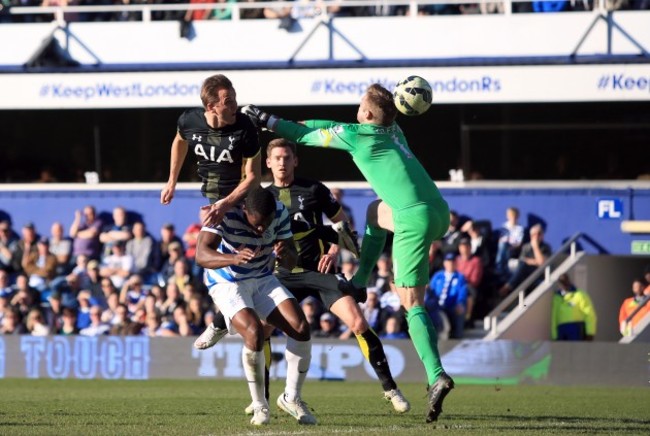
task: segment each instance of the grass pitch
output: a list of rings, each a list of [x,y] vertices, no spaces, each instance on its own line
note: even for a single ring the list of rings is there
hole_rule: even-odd
[[[444,412],[435,424],[425,424],[424,419],[426,404],[424,384],[403,384],[401,388],[412,404],[412,411],[398,416],[382,398],[380,385],[372,383],[307,381],[303,395],[319,421],[319,426],[303,427],[275,406],[275,400],[284,386],[279,381],[271,384],[271,424],[260,428],[251,425],[242,410],[250,401],[245,381],[164,381],[40,380],[0,379],[0,435],[45,434],[88,435],[147,434],[210,435],[258,434],[264,435],[321,434],[419,435],[431,431],[453,434],[632,434],[645,435],[650,433],[650,388],[515,386],[459,386],[446,398]]]

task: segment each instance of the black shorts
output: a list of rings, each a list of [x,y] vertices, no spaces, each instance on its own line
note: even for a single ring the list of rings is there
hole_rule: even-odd
[[[307,271],[296,273],[291,273],[285,269],[278,269],[275,274],[279,280],[296,298],[300,302],[310,296],[320,299],[328,310],[337,300],[346,295],[339,288],[341,282],[334,274],[323,274],[312,271]]]

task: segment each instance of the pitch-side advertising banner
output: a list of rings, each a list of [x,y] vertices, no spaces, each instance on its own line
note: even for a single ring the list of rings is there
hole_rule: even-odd
[[[237,89],[239,103],[273,106],[294,105],[356,105],[368,85],[378,82],[391,90],[400,79],[415,74],[426,78],[433,87],[434,104],[480,103],[516,103],[610,101],[650,101],[650,65],[638,65],[535,66],[416,68],[315,69],[234,71],[227,72]],[[12,74],[0,75],[0,109],[154,108],[175,107],[190,107],[200,105],[199,93],[202,81],[215,71],[191,72],[109,73],[47,74]]]
[[[241,358],[242,341],[238,339],[225,339],[212,348],[202,351],[192,349],[193,338],[151,338],[144,336],[119,337],[51,336],[43,337],[25,336],[0,336],[0,378],[105,379],[244,379]],[[445,370],[459,383],[478,384],[518,384],[522,383],[587,384],[643,386],[648,385],[647,344],[585,343],[568,343],[466,340],[462,341],[441,341],[439,345]],[[315,339],[312,346],[312,361],[307,377],[314,381],[376,381],[376,375],[365,359],[356,341],[326,340]],[[384,342],[384,347],[392,373],[397,380],[424,383],[425,373],[410,340],[389,340]],[[283,357],[285,341],[282,337],[273,341],[274,360],[270,371],[272,378],[286,378],[286,362]]]

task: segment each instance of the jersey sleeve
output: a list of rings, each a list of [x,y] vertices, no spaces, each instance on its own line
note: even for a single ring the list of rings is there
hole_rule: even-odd
[[[326,128],[311,127],[285,120],[279,120],[274,128],[276,133],[285,138],[302,145],[317,147],[327,147],[352,152],[355,146],[358,126],[353,124],[333,124]],[[312,123],[308,120],[307,124]]]
[[[322,207],[323,213],[329,218],[333,217],[341,210],[341,206],[332,195],[330,190],[322,183],[318,183],[316,187],[315,193],[317,200],[318,204]]]
[[[177,123],[177,129],[178,133],[183,140],[187,140],[185,133],[186,131],[187,111],[184,111],[179,117]]]
[[[311,128],[316,128],[320,129],[322,128],[326,129],[332,127],[337,124],[336,122],[328,120],[304,120],[304,125]]]
[[[247,116],[244,115],[245,122],[244,120],[243,139],[243,157],[248,159],[257,156],[260,152],[261,148],[260,147],[259,137],[257,128],[250,121]]]

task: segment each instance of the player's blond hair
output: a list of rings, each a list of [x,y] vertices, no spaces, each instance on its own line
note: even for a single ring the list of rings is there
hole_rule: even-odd
[[[397,115],[397,109],[395,105],[392,93],[378,83],[375,83],[368,88],[366,92],[367,97],[370,104],[374,110],[373,112],[377,119],[378,124],[385,126],[391,125],[394,121]]]

